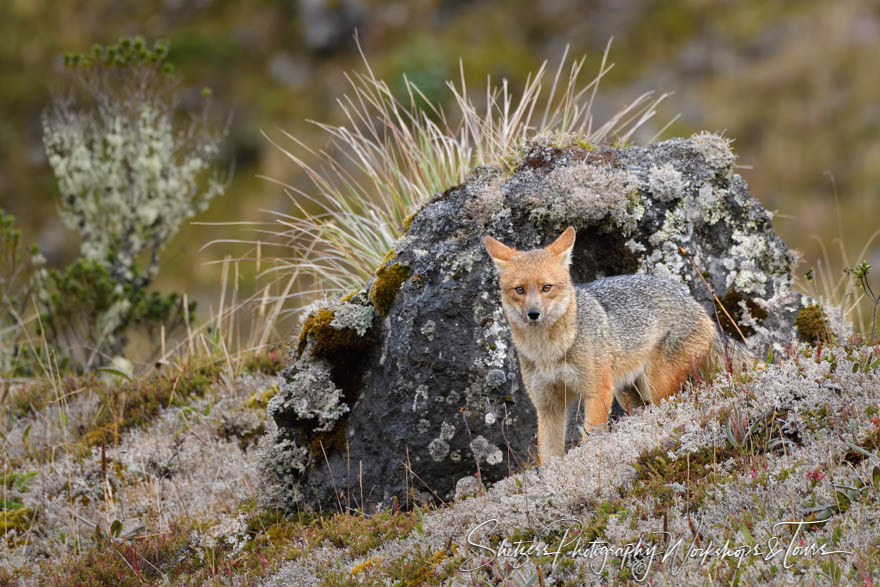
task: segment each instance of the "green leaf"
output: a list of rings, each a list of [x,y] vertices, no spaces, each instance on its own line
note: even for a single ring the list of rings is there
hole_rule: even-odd
[[[875,487],[880,488],[880,466],[874,466],[872,473],[872,477],[873,483]]]
[[[127,373],[118,369],[113,368],[109,367],[103,367],[96,370],[99,372],[104,372],[108,373],[122,377],[128,381],[132,380],[131,376]]]
[[[38,473],[34,471],[28,473],[21,476],[17,479],[15,484],[18,490],[23,490],[26,483]]]
[[[852,449],[871,459],[876,459],[877,456],[859,446],[854,444],[855,443],[847,442],[845,443]]]
[[[745,536],[747,544],[750,545],[754,545],[756,542],[745,525],[741,526],[741,530]]]
[[[728,423],[727,430],[727,439],[730,445],[734,448],[739,448],[740,444],[739,443],[734,436],[732,431],[732,427]]]
[[[122,534],[123,526],[122,522],[117,519],[113,521],[110,527],[110,534],[115,538],[117,538]]]
[[[23,445],[27,445],[28,439],[31,429],[31,425],[28,425],[24,431],[22,437],[22,443]]]
[[[849,510],[850,504],[850,499],[847,494],[842,491],[837,490],[835,493],[835,497],[838,510],[843,513]]]
[[[5,510],[16,510],[21,509],[25,506],[23,503],[6,499],[3,499],[2,504],[4,506],[0,509]]]

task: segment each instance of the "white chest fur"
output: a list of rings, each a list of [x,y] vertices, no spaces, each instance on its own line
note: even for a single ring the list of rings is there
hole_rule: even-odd
[[[559,394],[565,394],[570,393],[572,397],[576,396],[580,387],[580,380],[579,373],[574,365],[560,362],[554,364],[540,363],[533,363],[530,367],[523,370],[524,381],[530,395]]]

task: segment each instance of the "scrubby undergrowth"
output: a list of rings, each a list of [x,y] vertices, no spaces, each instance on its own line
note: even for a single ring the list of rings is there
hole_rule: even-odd
[[[85,564],[97,574],[79,576],[67,574],[84,557],[94,559],[101,550],[120,554],[167,548],[181,528],[209,528],[214,518],[256,497],[257,469],[252,457],[266,431],[265,404],[277,390],[278,353],[274,351],[237,361],[237,374],[219,360],[194,360],[167,366],[156,373],[129,380],[117,375],[85,376],[1,384],[0,441],[4,447],[0,461],[0,585],[16,576],[27,582],[49,578],[62,585],[93,581],[117,583],[112,574],[101,575],[100,565]],[[139,581],[127,563],[120,580]],[[152,568],[143,559],[132,567]]]
[[[485,492],[439,508],[389,509],[371,517],[357,513],[285,515],[260,506],[256,451],[270,422],[262,408],[275,380],[258,374],[215,385],[210,393],[183,406],[165,408],[148,424],[122,433],[118,446],[65,455],[39,465],[39,475],[7,485],[4,499],[31,509],[22,528],[5,528],[0,547],[0,583],[108,583],[329,584],[397,582],[433,584],[543,580],[549,583],[628,583],[646,574],[656,581],[679,583],[869,583],[880,577],[880,346],[848,344],[822,348],[804,346],[738,382],[721,375],[710,383],[696,384],[669,402],[639,411],[591,437],[541,470],[528,469],[503,480]],[[641,567],[630,552],[603,550],[605,544],[622,549],[641,540]],[[668,550],[676,553],[675,561],[661,559]]]

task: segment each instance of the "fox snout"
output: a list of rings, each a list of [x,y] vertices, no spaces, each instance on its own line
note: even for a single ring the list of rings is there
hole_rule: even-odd
[[[517,296],[515,289],[512,293],[502,294],[502,303],[508,307],[508,309],[519,313],[522,318],[522,322],[527,325],[531,325],[543,323],[555,305],[555,301],[540,293],[540,289],[536,287],[527,287],[525,296]]]
[[[529,288],[524,300],[517,304],[515,300],[510,299],[504,300],[512,303],[512,305],[519,305],[524,314],[528,318],[527,322],[538,322],[544,312],[542,312],[546,305],[537,288]]]

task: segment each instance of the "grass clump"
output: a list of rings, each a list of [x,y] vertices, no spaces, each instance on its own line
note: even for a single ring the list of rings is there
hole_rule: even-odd
[[[58,381],[40,381],[25,385],[8,399],[6,414],[10,417],[25,417],[40,413],[61,398],[91,395],[96,398],[86,414],[77,425],[69,424],[75,442],[70,446],[76,450],[87,451],[93,447],[117,444],[121,435],[131,429],[149,424],[166,408],[173,406],[184,406],[194,399],[203,396],[217,381],[223,369],[219,361],[183,363],[179,369],[153,373],[139,378],[122,381],[99,377],[95,374],[69,375]],[[30,455],[41,460],[50,458],[50,453],[34,449]]]
[[[398,290],[410,275],[410,269],[400,264],[393,264],[393,265],[382,267],[376,273],[376,278],[370,290],[370,299],[378,313],[382,316],[387,316],[396,297]]]
[[[59,585],[140,585],[168,581],[177,572],[199,568],[187,557],[190,532],[196,529],[195,523],[173,522],[167,531],[147,535],[142,539],[126,542],[121,542],[105,537],[93,548],[57,561],[48,561],[41,566],[41,575],[47,583]]]
[[[284,230],[270,229],[270,238],[250,243],[261,251],[279,250],[279,254],[260,258],[271,261],[282,274],[295,275],[306,282],[299,296],[336,298],[370,280],[376,267],[384,265],[382,257],[409,228],[416,212],[434,196],[463,183],[471,170],[480,165],[502,165],[524,143],[538,135],[559,134],[594,145],[619,137],[624,141],[656,113],[656,107],[665,96],[641,95],[603,124],[596,123],[591,110],[598,83],[611,69],[607,48],[595,79],[583,85],[580,80],[585,58],[566,66],[567,52],[554,74],[545,63],[526,81],[521,96],[514,96],[507,81],[497,85],[490,81],[477,106],[462,79],[461,86],[447,83],[456,112],[451,118],[406,77],[402,93],[376,76],[364,58],[366,74],[354,73],[347,76],[353,94],[338,101],[345,124],[315,124],[331,138],[331,148],[316,152],[285,132],[292,146],[272,142],[313,183],[309,191],[282,184],[296,206],[298,217],[283,212],[276,215]]]
[[[170,406],[183,406],[196,397],[201,397],[218,379],[221,369],[218,363],[208,363],[192,368],[182,368],[177,374],[163,373],[121,385],[109,384],[99,384],[96,389],[101,402],[94,420],[95,426],[80,437],[80,443],[85,447],[91,447],[118,442],[119,435],[132,428],[142,426],[153,420],[161,410]]]
[[[717,479],[715,475],[715,465],[735,456],[730,448],[706,448],[694,453],[672,459],[669,458],[667,451],[658,448],[642,454],[633,465],[637,473],[635,487],[631,494],[638,496],[652,496],[655,500],[655,514],[660,515],[666,512],[676,501],[670,485],[677,483],[688,487],[688,508],[693,511],[702,507],[707,492]]]
[[[271,574],[284,562],[308,556],[312,550],[326,544],[345,549],[354,556],[361,556],[389,541],[407,535],[418,522],[417,514],[386,511],[371,517],[341,513],[330,516],[309,513],[291,514],[256,508],[252,501],[241,505],[232,531],[217,533],[216,528],[223,526],[222,520],[197,520],[182,518],[174,520],[166,531],[158,533],[146,533],[143,537],[125,542],[106,537],[98,541],[93,548],[61,560],[44,562],[40,570],[42,577],[55,584],[93,584],[136,585],[150,582],[208,584],[235,576],[249,584]],[[332,575],[325,580],[327,584],[334,584]],[[346,580],[337,584],[349,584]]]

